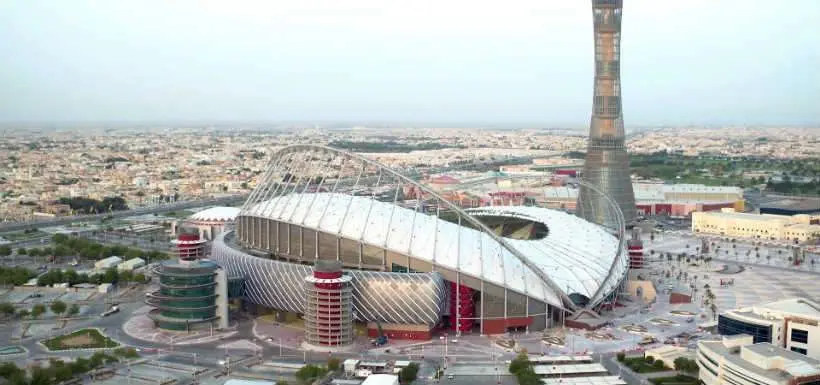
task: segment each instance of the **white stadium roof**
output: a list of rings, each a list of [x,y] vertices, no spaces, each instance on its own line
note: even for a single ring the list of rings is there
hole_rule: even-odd
[[[562,306],[560,293],[556,293],[504,246],[484,232],[436,218],[414,210],[364,197],[337,193],[307,193],[281,196],[249,207],[243,214],[281,221],[363,242],[468,274],[557,306]],[[499,206],[468,210],[470,214],[477,217],[489,215],[521,218],[544,223],[550,231],[545,238],[533,240],[519,240],[504,238],[506,243],[541,269],[566,294],[579,293],[596,302],[613,290],[625,273],[628,262],[624,253],[617,253],[618,239],[602,228],[577,217],[558,211],[534,207],[505,207]],[[619,259],[610,277],[610,270],[617,255]]]
[[[189,220],[213,222],[219,221],[224,222],[235,220],[241,209],[234,207],[212,207],[195,213],[189,217]]]

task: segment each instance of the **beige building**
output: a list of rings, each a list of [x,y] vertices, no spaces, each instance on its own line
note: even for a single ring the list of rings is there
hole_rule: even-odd
[[[820,361],[792,351],[767,343],[754,344],[752,336],[742,334],[733,336],[724,336],[722,340],[702,341],[698,343],[697,361],[699,368],[699,379],[706,385],[802,385],[817,384],[820,379]]]
[[[804,242],[815,237],[820,237],[820,225],[812,223],[814,218],[804,214],[791,216],[764,214],[738,213],[728,207],[718,212],[698,212],[692,213],[692,232],[714,234],[724,236],[776,240],[795,240],[799,242]]]

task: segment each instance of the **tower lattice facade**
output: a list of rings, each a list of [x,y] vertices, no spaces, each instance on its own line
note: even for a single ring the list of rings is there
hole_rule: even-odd
[[[622,112],[620,77],[620,46],[622,11],[622,0],[592,0],[595,48],[595,72],[593,106],[589,138],[583,177],[615,200],[623,213],[624,219],[627,226],[634,222],[636,215],[635,199],[630,176],[629,160],[625,146],[625,136]],[[598,193],[582,186],[579,193],[577,212],[579,216],[593,222],[612,227],[616,227],[616,220],[604,197]]]

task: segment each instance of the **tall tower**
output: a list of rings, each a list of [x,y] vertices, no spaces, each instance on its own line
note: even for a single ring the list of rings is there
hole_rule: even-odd
[[[623,0],[592,0],[595,48],[595,68],[593,109],[583,178],[613,198],[618,204],[622,212],[627,226],[634,222],[636,215],[635,199],[630,177],[629,160],[625,147],[625,135],[623,123],[620,80],[620,44],[622,9]],[[614,227],[616,223],[615,219],[604,197],[588,188],[582,186],[578,195],[577,215],[590,221],[604,225]]]

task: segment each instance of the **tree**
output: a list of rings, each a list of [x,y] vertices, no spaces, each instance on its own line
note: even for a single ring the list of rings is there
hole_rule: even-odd
[[[109,283],[113,284],[118,282],[119,274],[116,268],[107,268],[102,276],[102,283]]]
[[[419,369],[419,365],[415,363],[411,363],[399,372],[399,379],[402,384],[408,384],[413,382],[417,378],[417,374]]]
[[[4,246],[0,246],[0,256],[7,256],[11,255],[12,251],[10,247],[6,245],[2,245]]]
[[[311,364],[308,364],[299,369],[295,374],[295,377],[303,384],[310,384],[316,379],[324,375],[326,371],[323,367]]]
[[[96,352],[90,357],[89,362],[89,367],[92,368],[96,368],[103,365],[104,362],[106,358],[106,355],[102,352]]]
[[[530,366],[530,363],[527,354],[523,352],[517,355],[511,362],[509,366],[509,372],[515,375],[520,372],[524,370]]]
[[[29,310],[24,308],[21,308],[17,310],[17,313],[18,317],[23,318],[28,317],[30,314]]]
[[[653,364],[655,360],[654,357],[650,356],[647,356],[646,355],[645,360],[648,364]]]
[[[69,308],[67,313],[69,317],[70,316],[75,316],[79,314],[79,306],[76,304],[72,304]]]
[[[86,372],[90,370],[90,363],[88,359],[83,357],[79,357],[70,365],[73,374],[81,374]]]
[[[126,359],[130,359],[137,358],[140,356],[139,355],[134,348],[128,347],[130,348],[122,347],[114,350],[113,353],[117,356]]]
[[[665,366],[662,360],[656,360],[658,361],[654,361],[653,366],[654,367],[657,369],[663,369]]]
[[[52,383],[51,374],[49,369],[40,367],[39,365],[34,365],[30,370],[30,378],[29,385],[51,385]]]
[[[118,281],[121,282],[128,283],[126,282],[131,282],[133,279],[133,274],[132,272],[127,270],[122,270],[124,271],[118,271]]]
[[[72,269],[67,269],[63,274],[64,282],[68,283],[69,285],[73,285],[78,283],[79,276],[76,272],[76,271]]]
[[[133,275],[133,281],[139,283],[145,283],[147,278],[146,277],[143,273],[137,273]]]
[[[63,302],[58,300],[54,300],[50,305],[50,309],[54,314],[59,315],[63,313],[67,310],[67,305]]]
[[[530,365],[516,375],[519,385],[542,385],[541,380],[537,374],[536,374]]]
[[[15,312],[16,310],[13,304],[6,302],[2,302],[4,303],[0,303],[0,313],[1,313],[8,317],[12,316]]]
[[[46,312],[46,308],[45,305],[41,304],[36,304],[32,307],[31,314],[32,318],[39,318],[39,316]]]
[[[8,379],[17,374],[25,374],[24,370],[19,368],[15,363],[11,362],[7,362],[0,365],[0,377]]]
[[[617,359],[619,362],[623,362],[625,360],[626,356],[624,352],[621,352],[617,353]]]
[[[17,254],[20,255],[27,255],[27,251],[24,247],[20,247],[19,249],[18,247]]]
[[[338,358],[332,357],[330,358],[329,358],[327,362],[327,366],[328,370],[332,371],[336,371],[339,370],[340,366],[340,362]]]
[[[52,236],[52,242],[59,245],[65,243],[67,240],[68,242],[68,236],[64,234],[59,234],[59,233]]]
[[[698,370],[698,366],[695,360],[692,360],[685,357],[677,357],[674,361],[675,370],[682,372],[694,372]]]

